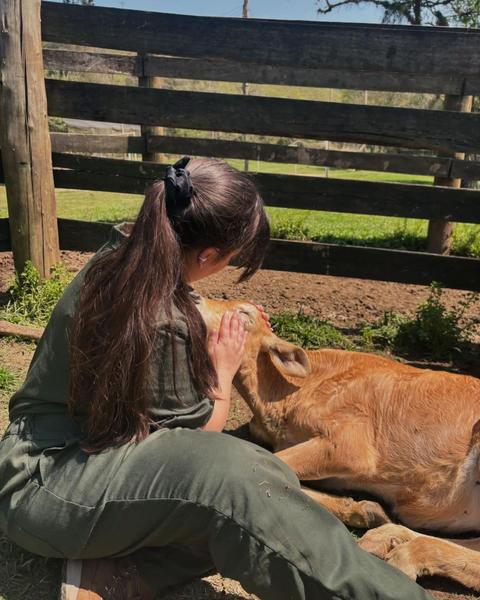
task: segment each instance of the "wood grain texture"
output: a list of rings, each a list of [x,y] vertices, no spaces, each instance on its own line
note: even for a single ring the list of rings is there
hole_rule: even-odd
[[[115,154],[136,153],[141,154],[146,151],[146,144],[144,136],[132,136],[117,134],[108,135],[102,134],[61,133],[53,132],[50,134],[52,151],[56,153],[65,153],[70,152],[91,154],[98,153]]]
[[[467,79],[462,72],[432,75],[428,73],[417,74],[384,71],[356,70],[354,65],[348,68],[333,68],[329,67],[305,68],[298,66],[259,64],[251,64],[239,61],[216,59],[201,59],[177,57],[156,56],[146,54],[144,68],[147,74],[175,78],[216,81],[245,82],[261,84],[379,91],[462,94],[468,86],[469,93],[480,93],[480,74],[470,74]]]
[[[380,172],[391,172],[448,177],[453,175],[462,179],[480,179],[480,162],[459,160],[442,157],[386,153],[354,152],[318,149],[307,145],[282,145],[270,143],[262,143],[169,136],[143,136],[61,133],[51,133],[52,151],[58,153],[104,153],[108,154],[131,153],[158,152],[181,155],[233,158],[279,163],[299,164],[330,167],[341,169],[356,169]]]
[[[46,97],[43,76],[42,48],[40,33],[40,0],[0,0],[0,54],[3,58],[0,62],[0,138],[4,176],[6,188],[15,266],[17,272],[21,272],[27,260],[31,260],[44,278],[49,276],[51,266],[60,260],[56,222],[55,196],[52,171],[50,139],[48,129]]]
[[[255,83],[260,84],[364,90],[402,92],[462,94],[468,84],[469,93],[480,93],[480,75],[471,74],[467,81],[461,71],[455,74],[421,75],[348,69],[318,68],[306,68],[277,65],[252,64],[238,61],[217,59],[200,59],[144,54],[142,59],[126,55],[113,54],[106,52],[77,51],[44,49],[44,61],[46,69],[73,72],[102,73],[120,73],[141,76],[156,76],[180,79]]]
[[[0,320],[0,336],[13,336],[23,338],[21,339],[39,340],[43,334],[44,328],[42,327],[37,327],[14,324],[4,320]]]
[[[354,142],[448,151],[477,152],[479,147],[480,114],[464,114],[456,112],[384,107],[242,95],[149,89],[125,86],[72,82],[51,79],[46,81],[49,115],[123,123],[131,123],[206,130]]]
[[[86,9],[79,6],[42,2],[42,24],[43,40],[181,57],[230,60],[265,65],[380,73],[428,75],[450,75],[455,79],[461,74],[467,84],[469,77],[478,77],[480,70],[480,31],[456,28],[372,25],[297,21],[203,17],[94,7]]]
[[[455,189],[437,186],[375,182],[319,177],[258,173],[253,176],[267,205],[302,209],[406,217],[425,219],[439,218],[460,222],[480,223],[480,191],[467,189]],[[63,154],[54,154],[55,184],[59,187],[143,194],[146,186],[155,179],[163,177],[166,165],[153,163]]]
[[[480,291],[480,259],[435,255],[423,253],[341,245],[279,240],[272,240],[264,267],[275,270],[389,281],[427,285],[434,281],[440,282],[445,287]],[[96,223],[59,219],[58,224],[62,249],[95,252],[108,238],[111,225],[104,223]],[[5,228],[5,219],[0,219],[0,242],[2,232]]]
[[[429,222],[428,227],[428,239],[427,248],[429,252],[440,254],[449,254],[453,241],[454,224],[448,220],[442,219],[434,219]],[[469,113],[472,111],[473,101],[473,96],[457,95],[447,95],[444,99],[444,110],[449,111],[457,111]],[[454,188],[460,188],[462,184],[461,179],[450,174],[446,177],[439,174],[433,179],[436,185]],[[457,162],[461,162],[465,157],[465,153],[460,152],[445,155]]]

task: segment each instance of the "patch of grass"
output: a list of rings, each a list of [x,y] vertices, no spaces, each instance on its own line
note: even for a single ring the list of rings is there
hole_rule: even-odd
[[[424,250],[426,246],[427,223],[419,220],[360,215],[275,208],[267,208],[270,219],[273,237],[278,237],[282,239],[308,239],[319,242],[356,245],[361,246],[372,246],[410,250]]]
[[[15,387],[18,380],[17,374],[4,367],[0,366],[0,392],[7,393],[13,391]]]
[[[60,263],[52,268],[50,278],[43,280],[40,276],[38,271],[31,262],[27,261],[24,271],[16,277],[9,289],[11,299],[6,306],[0,310],[0,317],[13,323],[46,326],[52,311],[66,287],[73,277],[64,264]]]
[[[327,322],[315,319],[300,313],[296,314],[288,312],[284,312],[269,316],[276,334],[280,337],[284,339],[307,349],[316,349],[326,347],[348,349],[353,349],[353,343],[332,325]]]
[[[387,348],[400,355],[425,356],[435,360],[451,360],[454,354],[459,352],[471,339],[478,326],[477,320],[465,318],[466,312],[479,296],[475,293],[467,294],[457,305],[454,309],[447,309],[442,300],[443,290],[439,284],[435,283],[431,285],[429,297],[417,307],[414,317],[410,318],[394,313],[386,313],[375,325],[367,325],[362,328],[362,335],[365,345],[374,347]]]

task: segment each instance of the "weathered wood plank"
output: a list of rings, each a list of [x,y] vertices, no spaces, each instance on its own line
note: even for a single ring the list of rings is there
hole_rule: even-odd
[[[324,68],[304,68],[279,65],[274,66],[216,59],[197,59],[147,54],[142,58],[108,53],[44,49],[44,61],[46,69],[79,72],[102,73],[120,73],[138,76],[157,76],[173,78],[216,81],[245,82],[262,84],[310,87],[328,87],[340,89],[372,90],[402,92],[461,94],[468,85],[471,94],[480,92],[480,75],[470,75],[467,80],[462,73],[433,75],[424,74],[420,77],[411,74]]]
[[[50,135],[52,146],[52,151],[56,153],[68,152],[85,153],[110,153],[114,154],[133,153],[143,154],[146,149],[144,136],[112,135],[94,134],[59,133],[53,132]]]
[[[104,121],[232,132],[368,143],[445,151],[458,151],[477,152],[479,146],[480,114],[465,114],[454,112],[384,107],[240,95],[152,89],[124,86],[72,82],[49,79],[46,83],[50,115]]]
[[[362,181],[318,177],[257,173],[255,178],[267,205],[302,209],[418,218],[423,219],[440,218],[461,222],[480,223],[480,192],[476,190]],[[56,186],[60,187],[143,194],[146,186],[155,179],[163,176],[165,168],[163,164],[69,155],[53,155],[55,167],[54,172]]]
[[[0,336],[13,336],[18,337],[24,339],[39,340],[43,334],[44,328],[42,327],[36,327],[14,324],[4,320],[0,320]]]
[[[147,139],[147,144],[150,148],[173,154],[187,154],[195,156],[207,156],[223,158],[242,158],[247,160],[333,167],[341,169],[359,169],[364,170],[406,173],[424,175],[448,174],[452,168],[451,160],[436,157],[422,156],[413,156],[388,153],[378,153],[326,150],[302,145],[288,145],[222,140],[214,140],[206,138],[196,138],[165,136],[158,137],[152,136]],[[473,162],[469,174],[477,173],[480,178],[480,164],[476,162],[478,173]]]
[[[428,252],[440,254],[449,254],[453,239],[454,223],[442,219],[436,220],[429,221],[427,238],[428,238],[427,248]],[[444,109],[448,111],[458,111],[471,113],[473,104],[473,97],[460,95],[447,95],[444,99]],[[451,175],[446,177],[437,175],[434,179],[434,184],[436,185],[454,188],[460,188],[462,184],[461,179],[451,177]],[[459,161],[465,159],[465,153],[461,152],[450,154],[449,158]]]
[[[337,151],[320,149],[302,145],[285,145],[249,142],[166,136],[149,136],[146,140],[141,136],[84,134],[64,133],[51,133],[52,149],[55,153],[71,152],[76,153],[102,153],[106,154],[133,153],[142,154],[146,151],[185,155],[243,159],[260,161],[333,167],[341,169],[356,169],[382,172],[391,172],[438,176],[453,176],[462,179],[480,179],[480,162],[457,160],[444,157],[421,156],[401,154]]]
[[[164,77],[216,81],[244,82],[263,84],[362,90],[404,92],[461,94],[467,86],[472,94],[480,92],[480,75],[471,74],[466,79],[462,72],[433,75],[423,73],[420,77],[416,74],[348,69],[320,68],[305,68],[280,65],[275,66],[217,59],[194,59],[151,55],[145,55],[144,72],[150,75],[159,75]]]
[[[264,266],[270,269],[342,276],[423,284],[428,284],[432,281],[439,281],[447,287],[453,287],[461,289],[480,289],[480,260],[455,257],[441,257],[433,255],[369,248],[274,240]],[[106,241],[111,225],[100,223],[88,223],[59,219],[59,230],[62,249],[89,251],[95,251]]]
[[[58,219],[58,228],[61,248],[65,250],[73,250],[91,252],[95,252],[107,241],[112,225],[111,223],[93,222],[65,219]]]
[[[272,240],[270,250],[263,267],[276,270],[390,281],[428,285],[433,281],[441,282],[445,287],[480,291],[480,259],[434,255],[423,253],[361,247],[278,240]],[[61,249],[94,252],[108,239],[111,224],[58,219]],[[2,233],[8,230],[7,219],[0,219],[0,245],[2,241]]]
[[[399,73],[426,75],[450,74],[455,78],[460,72],[467,80],[470,75],[476,77],[480,71],[480,34],[478,30],[467,30],[458,28],[370,25],[298,21],[201,17],[96,7],[85,10],[80,6],[43,2],[42,22],[44,39],[50,41],[173,56],[209,59],[223,59],[275,66],[279,65],[302,68]]]
[[[274,240],[270,251],[264,264],[264,268],[285,271],[301,272],[337,276],[428,285],[435,281],[449,288],[464,289],[480,291],[480,260],[471,258],[456,257],[404,251],[328,244]]]
[[[43,48],[44,69],[63,71],[98,73],[128,74],[136,76],[142,74],[142,62],[135,56],[112,54],[101,52],[79,51],[48,49]]]
[[[56,223],[55,191],[52,173],[51,150],[48,128],[46,95],[44,83],[40,23],[40,0],[0,0],[0,82],[0,140],[10,222],[15,268],[17,272],[23,272],[26,260],[31,260],[44,278],[49,276],[51,266],[58,262],[59,250]]]

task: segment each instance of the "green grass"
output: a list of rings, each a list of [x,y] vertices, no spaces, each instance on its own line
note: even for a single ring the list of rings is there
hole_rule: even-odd
[[[5,368],[0,365],[0,391],[4,391],[8,392],[12,390],[16,384],[17,378],[16,374]]]
[[[11,298],[7,305],[0,308],[0,318],[19,324],[31,324],[39,326],[46,326],[52,311],[62,294],[65,288],[73,278],[73,274],[69,272],[64,264],[60,263],[51,269],[51,275],[49,279],[42,280],[40,275],[31,262],[27,261],[25,268],[20,277],[16,277],[9,289]]]
[[[318,320],[300,313],[283,312],[277,314],[271,315],[270,319],[276,334],[280,337],[304,348],[311,349],[317,349],[327,347],[345,349],[349,350],[354,348],[354,344],[334,326],[327,322]]]

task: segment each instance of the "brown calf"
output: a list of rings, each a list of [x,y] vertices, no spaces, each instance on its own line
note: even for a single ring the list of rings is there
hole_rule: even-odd
[[[244,318],[249,332],[245,354],[234,384],[253,412],[250,428],[254,437],[272,446],[276,455],[290,466],[302,481],[321,481],[322,492],[307,488],[303,490],[349,525],[376,529],[367,532],[360,542],[362,547],[401,569],[413,578],[427,574],[437,574],[453,578],[469,587],[480,590],[480,538],[467,540],[445,540],[423,535],[392,523],[380,505],[371,501],[358,501],[328,493],[356,490],[373,494],[388,505],[392,514],[408,527],[437,531],[448,535],[480,531],[480,380],[472,377],[415,368],[379,356],[336,350],[306,351],[277,337],[266,325],[256,307],[246,302],[201,300],[199,308],[209,328],[217,327],[224,311],[238,309]]]

